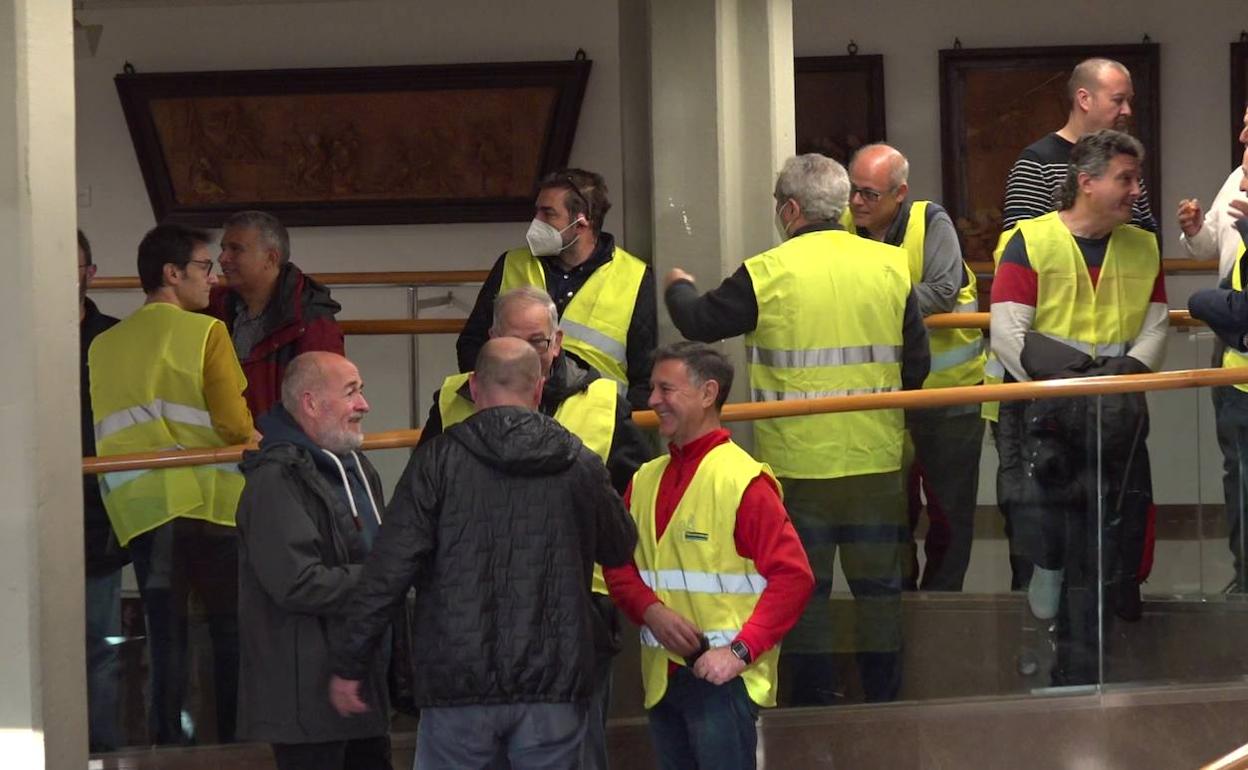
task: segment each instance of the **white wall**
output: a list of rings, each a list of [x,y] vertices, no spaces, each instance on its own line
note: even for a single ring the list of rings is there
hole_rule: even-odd
[[[459,0],[452,4],[396,0],[238,4],[210,3],[160,7],[120,0],[76,12],[80,21],[105,26],[96,57],[76,62],[79,193],[90,187],[90,205],[79,209],[79,223],[91,239],[100,275],[134,275],[136,243],[155,222],[113,81],[127,60],[140,72],[370,66],[571,59],[578,47],[585,49],[593,64],[569,163],[599,171],[618,192],[622,173],[618,10],[616,0]],[[485,224],[407,225],[291,229],[293,261],[307,271],[349,271],[487,269],[504,249],[522,244],[527,222]],[[406,337],[348,338],[348,355],[357,361],[367,381],[374,412],[365,424],[373,431],[409,426]],[[339,289],[333,294],[345,306],[341,318],[403,317],[407,309],[404,290]],[[455,369],[452,338],[441,336],[421,338],[421,421],[441,378]],[[138,294],[95,293],[104,310],[123,316],[140,303]],[[406,453],[389,452],[379,455],[388,484],[396,477]],[[616,194],[606,229],[618,233],[626,211],[622,195]],[[476,287],[457,291],[460,301],[472,303]],[[456,307],[439,314],[462,317],[467,311]],[[421,297],[446,296],[443,291],[422,290]]]

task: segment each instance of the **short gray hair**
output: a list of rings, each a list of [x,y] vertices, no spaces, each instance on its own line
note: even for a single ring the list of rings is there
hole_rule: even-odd
[[[557,330],[559,325],[558,310],[553,300],[547,292],[534,286],[523,286],[500,294],[496,296],[493,307],[493,319],[491,331],[494,336],[502,336],[502,320],[507,310],[514,306],[524,307],[535,306],[541,306],[548,312],[550,323],[550,329],[552,334]]]
[[[839,220],[848,203],[850,183],[845,168],[837,161],[817,153],[810,153],[788,158],[776,180],[774,195],[778,203],[790,198],[797,201],[806,220],[813,222],[831,222]]]
[[[266,212],[255,210],[244,210],[236,213],[227,218],[223,225],[223,230],[235,227],[244,228],[256,228],[269,248],[277,249],[279,256],[279,264],[284,264],[290,260],[290,242],[288,233],[284,225],[274,216]]]
[[[1104,129],[1081,137],[1071,150],[1065,179],[1056,192],[1058,211],[1072,208],[1077,198],[1079,187],[1078,176],[1083,173],[1097,179],[1104,174],[1113,158],[1119,155],[1127,155],[1135,158],[1142,163],[1145,156],[1143,145],[1129,134],[1111,129]]]
[[[318,392],[325,380],[325,374],[320,364],[321,357],[316,350],[295,356],[285,368],[281,385],[281,404],[293,416],[299,413],[301,395],[306,392]]]

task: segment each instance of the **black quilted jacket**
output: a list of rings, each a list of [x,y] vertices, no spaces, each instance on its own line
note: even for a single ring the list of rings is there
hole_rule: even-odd
[[[396,490],[348,611],[348,634],[334,656],[335,672],[349,680],[363,677],[393,610],[412,586],[416,588],[413,649],[415,705],[420,707],[529,702],[567,702],[588,696],[592,683],[597,616],[591,604],[590,579],[593,561],[616,567],[631,560],[637,533],[600,460],[551,418],[519,407],[496,407],[479,412],[414,453]]]

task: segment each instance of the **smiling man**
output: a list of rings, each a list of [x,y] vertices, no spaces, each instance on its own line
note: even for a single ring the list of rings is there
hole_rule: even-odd
[[[259,452],[247,452],[242,465],[247,481],[237,513],[240,541],[239,606],[242,644],[239,731],[243,738],[271,743],[278,770],[390,770],[385,655],[374,656],[363,679],[363,698],[375,707],[367,714],[351,719],[340,717],[323,696],[328,685],[330,641],[346,634],[343,610],[379,528],[384,501],[379,475],[359,449],[363,439],[361,422],[369,409],[360,372],[348,359],[334,353],[315,352],[298,355],[285,370],[282,401],[259,421],[264,435]]]
[[[1011,169],[1007,180],[1002,225],[1007,228],[1021,220],[1042,215],[1056,209],[1055,192],[1062,182],[1074,143],[1086,134],[1105,129],[1126,130],[1132,113],[1131,104],[1135,94],[1129,70],[1119,62],[1103,58],[1091,58],[1080,63],[1073,70],[1067,85],[1067,94],[1070,104],[1067,122],[1058,130],[1045,136],[1024,149]],[[1139,194],[1133,204],[1131,223],[1151,231],[1157,230],[1146,187],[1141,179]]]
[[[310,278],[290,261],[290,240],[286,229],[276,217],[263,211],[239,211],[224,222],[219,261],[228,286],[215,288],[208,312],[226,323],[247,381],[246,401],[255,418],[265,414],[281,397],[280,387],[286,365],[297,355],[315,350],[344,354],[343,334],[334,317],[342,307],[331,298],[329,289]]]
[[[101,456],[182,448],[220,447],[250,440],[254,428],[242,394],[246,384],[223,323],[202,313],[216,280],[206,233],[175,225],[161,225],[147,233],[138,248],[137,268],[147,302],[128,318],[96,337],[89,350],[90,386],[97,452]],[[129,546],[147,618],[151,661],[150,725],[153,743],[184,743],[182,707],[187,685],[187,619],[189,590],[194,590],[206,608],[213,644],[218,739],[233,740],[238,669],[235,510],[244,481],[233,466],[211,465],[107,474],[100,478],[104,504],[120,544]]]
[[[1166,296],[1156,237],[1128,223],[1140,195],[1140,167],[1145,153],[1137,139],[1110,129],[1083,136],[1073,148],[1057,212],[1023,221],[1003,236],[992,292],[991,345],[1009,380],[1024,381],[1065,376],[1139,373],[1158,370],[1163,361],[1168,323]],[[1088,684],[1096,679],[1097,575],[1105,571],[1105,624],[1116,614],[1126,619],[1139,619],[1139,577],[1151,491],[1144,440],[1147,436],[1147,408],[1135,404],[1129,421],[1106,400],[1096,406],[1104,418],[1089,418],[1104,434],[1085,436],[1085,424],[1060,424],[1060,415],[1040,414],[1044,400],[1001,411],[997,443],[1019,448],[1016,454],[1002,454],[1001,472],[1015,490],[1011,518],[1011,557],[1035,564],[1028,588],[1031,611],[1043,621],[1058,616],[1058,655],[1053,684]],[[1097,506],[1093,490],[1078,490],[1074,482],[1033,484],[1062,463],[1045,465],[1041,440],[1047,435],[1064,447],[1060,460],[1082,473],[1077,457],[1089,452],[1100,465],[1094,481],[1104,503],[1103,532],[1096,531]],[[1087,566],[1103,550],[1103,567]]]
[[[645,464],[637,473],[626,496],[640,536],[633,564],[606,571],[612,596],[642,630],[642,677],[652,736],[660,768],[665,770],[754,768],[757,743],[755,723],[759,707],[775,706],[780,641],[798,620],[815,584],[805,551],[781,500],[779,484],[768,466],[758,462],[732,441],[718,418],[733,380],[733,367],[720,353],[702,343],[682,342],[656,350],[649,404],[659,417],[659,431],[669,442],[670,454]]]

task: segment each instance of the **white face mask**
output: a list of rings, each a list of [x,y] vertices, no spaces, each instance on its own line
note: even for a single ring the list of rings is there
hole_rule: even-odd
[[[784,221],[781,213],[788,201],[787,201],[776,210],[775,217],[775,226],[782,242],[788,239],[789,237],[788,227]]]
[[[558,230],[553,226],[536,218],[531,222],[526,235],[526,240],[533,256],[555,256],[575,243],[580,234],[565,246],[562,242],[562,233],[576,225],[580,220],[578,219],[562,230]]]

